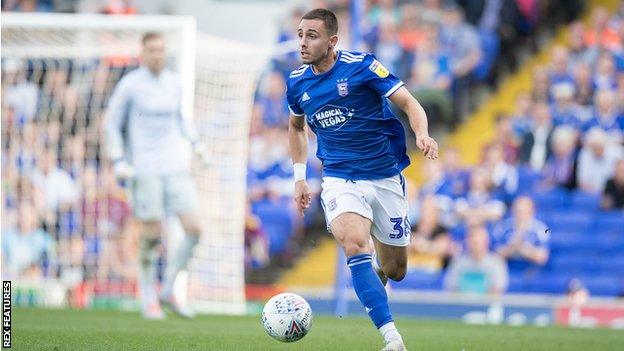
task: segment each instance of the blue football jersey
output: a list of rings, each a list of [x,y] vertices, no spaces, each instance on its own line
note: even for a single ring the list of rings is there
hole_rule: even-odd
[[[296,116],[305,116],[308,125],[317,136],[317,156],[322,162],[324,175],[353,180],[380,179],[395,176],[409,165],[403,126],[389,108],[387,98],[404,84],[393,75],[371,54],[342,51],[338,51],[335,65],[327,72],[315,74],[309,65],[304,65],[291,73],[287,85],[287,99],[291,113]]]

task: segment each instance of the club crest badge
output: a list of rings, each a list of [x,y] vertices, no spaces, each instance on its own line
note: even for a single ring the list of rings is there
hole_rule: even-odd
[[[348,95],[348,85],[346,81],[342,82],[338,81],[337,84],[338,94],[343,97]]]

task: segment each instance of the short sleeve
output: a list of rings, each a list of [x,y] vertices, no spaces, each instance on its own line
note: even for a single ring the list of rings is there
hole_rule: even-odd
[[[361,71],[367,84],[380,95],[387,97],[391,95],[402,86],[405,84],[402,81],[391,73],[382,63],[375,59],[374,55],[370,54],[366,56],[363,62],[365,68]]]
[[[296,116],[301,116],[305,115],[303,110],[300,106],[296,98],[295,93],[291,85],[290,78],[287,83],[287,89],[286,94],[287,98],[288,106],[290,113]]]

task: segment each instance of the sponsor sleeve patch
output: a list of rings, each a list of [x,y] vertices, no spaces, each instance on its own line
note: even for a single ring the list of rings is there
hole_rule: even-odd
[[[379,61],[375,60],[374,60],[372,64],[369,67],[369,69],[381,78],[385,78],[389,76],[389,72]]]

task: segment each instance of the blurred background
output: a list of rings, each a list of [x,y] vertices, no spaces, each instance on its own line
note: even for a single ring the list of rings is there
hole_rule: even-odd
[[[459,319],[479,323],[624,325],[624,214],[624,2],[603,0],[405,0],[264,1],[16,0],[2,2],[3,16],[8,13],[96,13],[114,16],[169,15],[195,17],[198,31],[270,51],[255,79],[243,135],[246,149],[245,201],[239,222],[247,310],[278,291],[297,291],[310,300],[314,311],[342,314],[359,312],[334,243],[327,231],[319,202],[321,167],[311,146],[307,174],[315,200],[303,219],[296,215],[291,196],[293,172],[287,145],[288,110],[285,95],[285,79],[299,64],[295,32],[302,14],[315,7],[331,8],[339,17],[339,48],[371,52],[400,79],[427,110],[431,132],[441,143],[441,160],[425,161],[416,151],[412,133],[406,128],[413,165],[407,170],[412,236],[408,274],[403,282],[389,284],[390,298],[406,315]],[[2,275],[15,281],[30,282],[16,292],[18,305],[46,304],[39,295],[42,282],[54,281],[64,304],[82,308],[103,305],[116,308],[133,299],[135,290],[138,232],[124,189],[115,182],[110,166],[102,154],[102,120],[110,92],[121,76],[139,63],[136,56],[110,56],[86,64],[80,59],[7,58],[2,54]]]

